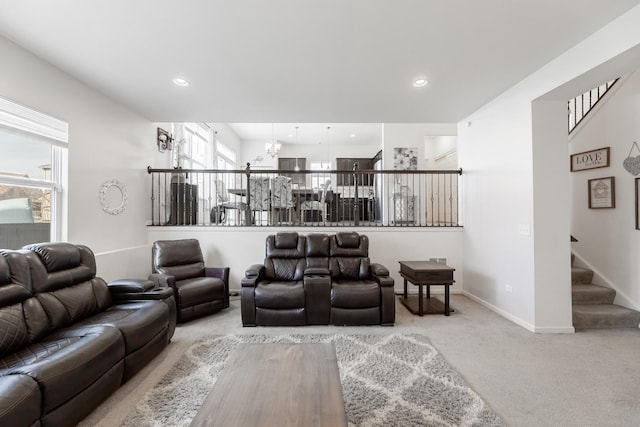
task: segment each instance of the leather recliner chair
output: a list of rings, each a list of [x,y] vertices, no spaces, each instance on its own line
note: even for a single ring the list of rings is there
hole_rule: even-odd
[[[306,325],[305,302],[305,291],[303,283],[306,264],[305,259],[305,237],[295,232],[283,232],[266,237],[266,257],[263,265],[255,265],[249,268],[246,273],[246,278],[242,280],[242,288],[241,301],[243,325],[248,326],[262,325],[269,326],[281,325],[292,326]]]
[[[177,306],[177,322],[183,322],[214,313],[229,307],[229,267],[220,268],[206,267],[204,261],[200,245],[197,239],[183,239],[179,240],[162,240],[154,242],[152,249],[152,273],[149,278],[157,285],[173,288]]]

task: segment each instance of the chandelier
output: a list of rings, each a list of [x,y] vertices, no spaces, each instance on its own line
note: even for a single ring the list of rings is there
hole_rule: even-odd
[[[278,154],[281,148],[281,144],[275,139],[274,132],[274,125],[272,122],[272,136],[270,141],[265,144],[265,149],[267,153],[268,154],[273,158],[275,158]]]

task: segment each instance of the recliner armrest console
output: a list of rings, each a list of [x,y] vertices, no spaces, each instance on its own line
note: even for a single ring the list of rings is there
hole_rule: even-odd
[[[329,275],[330,273],[329,269],[327,268],[316,267],[313,267],[305,269],[304,274],[305,276],[314,275]]]

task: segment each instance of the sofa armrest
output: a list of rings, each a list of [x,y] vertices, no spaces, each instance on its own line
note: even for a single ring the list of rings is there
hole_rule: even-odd
[[[205,276],[210,277],[218,278],[223,281],[225,290],[223,302],[223,308],[229,308],[229,279],[230,267],[205,267]]]
[[[229,267],[220,267],[222,268],[214,267],[206,267],[205,270],[205,276],[210,277],[214,277],[219,278],[225,282],[226,283],[228,283],[229,279],[229,275],[230,269]]]
[[[254,264],[247,268],[245,272],[245,278],[256,278],[263,275],[264,269],[264,265],[260,264]]]
[[[394,279],[389,276],[389,270],[381,264],[375,263],[370,264],[370,272],[372,277],[376,282],[380,284],[381,287],[394,287]]]
[[[316,267],[313,267],[305,269],[304,274],[305,276],[314,275],[324,275],[329,276],[330,272],[328,268]]]
[[[108,283],[108,288],[112,295],[119,294],[142,293],[148,290],[155,288],[156,286],[152,280],[136,279],[120,279]]]
[[[108,283],[108,287],[114,302],[117,303],[137,301],[160,300],[165,300],[173,297],[173,289],[166,286],[157,286],[152,280],[130,279],[120,279]]]
[[[155,286],[160,287],[169,287],[175,290],[175,276],[158,273],[152,273],[148,279],[153,282]]]
[[[389,270],[385,267],[382,265],[378,263],[371,263],[370,266],[370,272],[375,275],[380,277],[389,276]]]
[[[254,264],[247,268],[245,272],[245,277],[241,281],[241,287],[254,287],[262,280],[264,276],[264,272],[265,268],[264,265],[258,264]]]

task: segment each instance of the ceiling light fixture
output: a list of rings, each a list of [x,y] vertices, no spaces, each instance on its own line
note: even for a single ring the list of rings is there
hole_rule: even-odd
[[[278,154],[281,148],[281,144],[277,142],[275,138],[274,129],[274,125],[272,122],[272,136],[271,141],[267,142],[265,145],[265,149],[267,153],[268,154],[273,158],[275,158]]]
[[[424,87],[428,84],[428,83],[427,79],[423,78],[416,78],[413,83],[413,87],[419,88]]]
[[[186,79],[179,77],[173,79],[173,83],[178,86],[183,87],[187,87],[189,86],[189,82]]]

